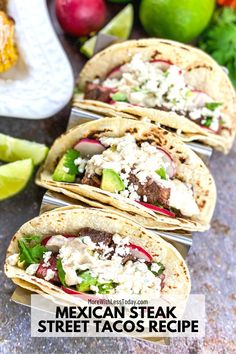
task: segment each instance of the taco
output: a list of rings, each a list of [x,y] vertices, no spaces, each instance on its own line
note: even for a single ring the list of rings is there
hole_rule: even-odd
[[[168,131],[149,123],[120,118],[104,118],[77,126],[58,138],[51,148],[44,164],[39,171],[36,179],[36,183],[48,189],[63,193],[68,196],[86,203],[92,206],[115,209],[138,222],[145,227],[163,229],[177,229],[202,231],[208,229],[216,201],[216,191],[214,181],[209,171],[200,158],[179,139]]]
[[[235,91],[226,73],[212,58],[200,50],[184,44],[160,39],[142,39],[128,41],[114,45],[97,54],[87,62],[80,74],[77,87],[83,92],[74,96],[74,105],[79,107],[106,114],[113,111],[126,113],[135,119],[147,119],[170,129],[179,135],[186,141],[199,140],[225,153],[229,152],[235,136],[236,124],[236,100]]]
[[[54,299],[64,300],[68,302],[76,301],[71,295],[91,294],[96,296],[101,294],[120,295],[142,295],[154,299],[181,296],[186,300],[190,291],[190,278],[187,266],[182,257],[176,249],[160,237],[132,222],[114,213],[95,209],[72,207],[68,208],[60,208],[37,217],[26,223],[15,234],[8,248],[5,263],[5,274],[18,285],[29,290],[50,296]]]

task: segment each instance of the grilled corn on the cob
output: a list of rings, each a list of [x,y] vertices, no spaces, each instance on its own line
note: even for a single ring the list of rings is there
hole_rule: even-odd
[[[0,11],[0,73],[6,71],[12,67],[16,62],[18,58],[18,55],[14,39],[14,20],[9,17],[2,11]]]

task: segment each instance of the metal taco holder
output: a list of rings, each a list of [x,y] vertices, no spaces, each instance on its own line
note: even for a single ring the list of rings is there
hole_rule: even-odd
[[[155,233],[167,241],[174,245],[174,246],[181,254],[185,259],[192,244],[192,234],[183,230],[171,231],[165,231],[151,230],[155,235]],[[44,195],[41,203],[40,214],[60,207],[64,207],[72,205],[78,205],[84,207],[89,207],[87,205],[57,192],[47,191]],[[78,125],[94,120],[102,118],[102,115],[93,113],[92,112],[72,107],[68,123],[67,129],[70,129]],[[31,292],[18,286],[12,295],[11,300],[22,305],[31,306],[30,295],[31,297]],[[193,142],[186,144],[199,155],[207,165],[213,152],[212,148]],[[142,340],[153,343],[169,345],[169,338],[154,338],[139,338]]]

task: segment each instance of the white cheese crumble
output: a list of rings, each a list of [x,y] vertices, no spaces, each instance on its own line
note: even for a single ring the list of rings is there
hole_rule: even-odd
[[[49,280],[53,279],[54,275],[55,275],[55,271],[54,271],[51,269],[47,269],[46,275],[44,279],[48,281],[51,281]]]
[[[168,201],[168,205],[181,211],[182,214],[186,216],[190,216],[198,214],[199,210],[192,191],[185,183],[176,179],[173,180],[169,178],[168,173],[170,168],[171,160],[166,158],[166,153],[147,142],[142,142],[140,148],[137,144],[134,136],[130,134],[127,134],[120,138],[105,137],[100,138],[101,143],[107,147],[116,146],[116,150],[108,148],[101,154],[95,155],[89,160],[86,166],[86,172],[89,176],[95,173],[98,175],[102,175],[103,169],[111,169],[120,175],[125,187],[125,189],[119,193],[122,196],[135,201],[140,201],[141,197],[138,193],[138,185],[132,183],[129,179],[131,172],[137,178],[141,185],[143,185],[149,180],[153,181],[158,185],[164,188],[170,188],[170,196]],[[157,171],[161,168],[165,169],[166,180],[161,178]],[[145,194],[142,201],[148,202],[147,196]]]
[[[7,258],[7,263],[13,266],[17,265],[19,258],[19,253],[14,253],[16,254],[13,254]]]
[[[45,252],[43,255],[43,259],[44,263],[43,262],[43,267],[48,267],[50,266],[50,262],[49,261],[51,257],[52,253],[51,251],[47,251],[49,252]]]
[[[25,271],[28,275],[33,275],[37,272],[39,265],[40,264],[32,264],[28,266]]]
[[[185,72],[179,67],[172,64],[164,68],[160,61],[144,61],[140,54],[136,54],[129,63],[122,65],[120,69],[121,73],[121,78],[107,78],[103,83],[104,86],[113,88],[126,95],[129,103],[150,108],[164,108],[185,115],[188,113],[190,118],[194,120],[204,117],[213,117],[213,121],[210,126],[211,130],[218,131],[222,113],[219,108],[206,111],[205,104],[215,102],[212,98],[206,94],[195,89],[185,82]]]
[[[82,238],[76,238],[71,242],[63,245],[59,252],[63,268],[65,272],[65,281],[68,286],[72,286],[81,283],[82,279],[77,273],[77,271],[89,270],[94,278],[95,276],[100,284],[111,282],[118,284],[115,288],[111,289],[109,293],[124,294],[146,294],[158,297],[160,296],[161,286],[161,280],[153,274],[142,260],[135,262],[128,261],[124,266],[122,263],[123,257],[131,252],[130,251],[129,247],[126,247],[130,241],[128,237],[122,238],[119,234],[114,234],[113,239],[116,245],[116,249],[114,254],[109,260],[105,259],[99,254],[96,251],[93,243],[89,236],[86,236]],[[97,286],[92,285],[90,289],[98,294],[99,290]],[[94,245],[99,248],[101,245],[105,249],[105,244]]]

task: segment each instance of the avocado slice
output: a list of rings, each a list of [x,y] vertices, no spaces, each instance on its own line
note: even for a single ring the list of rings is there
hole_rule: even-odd
[[[104,169],[102,173],[101,189],[104,190],[114,193],[115,192],[123,191],[125,188],[125,186],[119,174],[112,169]]]
[[[54,181],[63,182],[74,182],[76,177],[76,174],[73,174],[65,172],[65,169],[69,168],[65,166],[66,160],[66,155],[65,153],[59,162],[52,176],[52,177]]]

